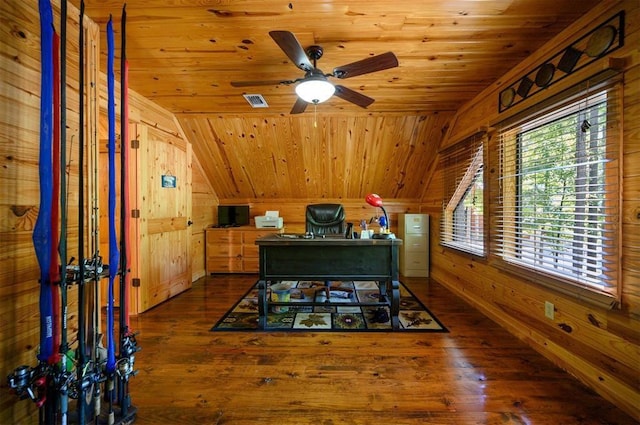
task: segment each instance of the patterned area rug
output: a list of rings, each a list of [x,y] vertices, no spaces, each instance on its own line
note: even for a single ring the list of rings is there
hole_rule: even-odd
[[[283,306],[272,306],[267,316],[267,331],[392,331],[388,307],[349,306],[354,302],[376,302],[379,291],[377,282],[370,281],[360,282],[340,282],[338,286],[352,291],[332,291],[330,301],[345,304],[338,306],[301,306],[294,303],[315,299],[318,303],[327,300],[324,291],[317,291],[325,285],[318,281],[290,281],[281,283],[291,288],[286,296],[291,305]],[[400,283],[400,310],[399,315],[400,331],[437,332],[449,332],[444,326],[414,295],[407,287]],[[212,327],[210,331],[258,331],[258,288],[254,286]],[[268,294],[274,302],[276,294],[269,287]]]

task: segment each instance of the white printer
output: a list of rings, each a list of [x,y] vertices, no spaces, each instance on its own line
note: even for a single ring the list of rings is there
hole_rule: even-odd
[[[279,211],[267,211],[265,216],[255,216],[254,220],[256,228],[266,228],[281,229],[283,226],[283,218],[279,216]]]

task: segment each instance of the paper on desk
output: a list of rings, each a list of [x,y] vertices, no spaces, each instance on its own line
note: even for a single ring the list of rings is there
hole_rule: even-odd
[[[266,211],[266,212],[265,216],[270,217],[275,217],[275,218],[279,217],[279,211]]]

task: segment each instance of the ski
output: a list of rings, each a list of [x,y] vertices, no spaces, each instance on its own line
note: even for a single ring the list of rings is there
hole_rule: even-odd
[[[115,93],[114,58],[115,54],[113,22],[111,16],[107,24],[107,75],[108,137],[108,175],[109,192],[108,197],[109,247],[109,275],[107,309],[107,358],[106,367],[109,410],[109,423],[114,423],[114,402],[116,361],[115,354],[114,323],[114,282],[118,274],[119,256],[115,217],[116,209],[116,185],[115,152],[116,148],[115,139]]]

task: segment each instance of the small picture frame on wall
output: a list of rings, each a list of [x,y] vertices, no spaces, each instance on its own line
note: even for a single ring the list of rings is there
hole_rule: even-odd
[[[162,175],[161,182],[162,187],[165,188],[176,188],[177,180],[175,176],[171,175]]]

